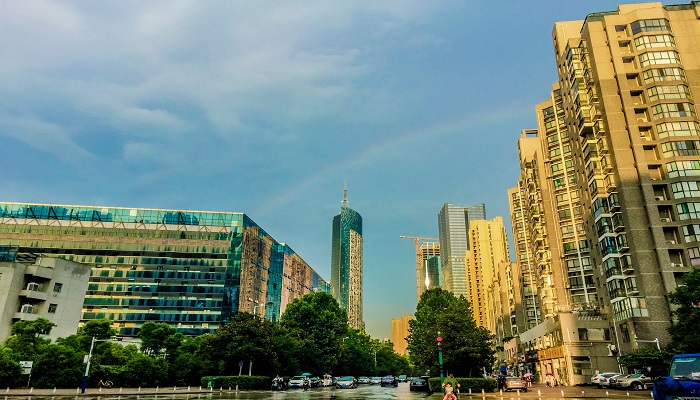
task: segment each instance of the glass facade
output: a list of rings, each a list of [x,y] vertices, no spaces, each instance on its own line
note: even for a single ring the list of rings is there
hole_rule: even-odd
[[[347,311],[349,324],[354,328],[364,327],[362,301],[362,275],[363,261],[362,238],[362,218],[360,214],[348,207],[347,199],[345,196],[341,206],[340,214],[334,217],[332,229],[331,292],[341,307]]]
[[[276,321],[288,302],[312,291],[329,291],[326,282],[285,244],[278,243],[243,213],[34,204],[0,203],[0,258],[16,261],[26,261],[40,255],[48,255],[90,265],[92,270],[82,312],[81,322],[103,318],[112,319],[120,335],[133,336],[145,321],[170,323],[180,332],[191,335],[211,332],[240,310]]]
[[[465,206],[445,203],[439,214],[438,219],[442,288],[451,292],[457,296],[463,295],[468,298],[465,259],[469,246],[467,232],[471,220],[486,220],[485,205]]]

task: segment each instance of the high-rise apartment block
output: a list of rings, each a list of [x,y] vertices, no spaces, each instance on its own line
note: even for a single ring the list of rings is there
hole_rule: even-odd
[[[515,370],[537,370],[542,375],[548,372],[567,384],[585,383],[596,370],[618,370],[616,357],[654,343],[662,345],[669,341],[667,330],[672,318],[668,297],[692,265],[700,265],[699,233],[700,185],[700,125],[694,98],[700,94],[700,3],[676,5],[653,3],[620,5],[616,10],[589,14],[585,20],[555,23],[553,37],[558,80],[552,87],[549,98],[536,106],[538,129],[524,131],[518,143],[521,170],[517,187],[508,191],[525,316],[514,363],[509,366]]]
[[[134,336],[145,321],[168,323],[182,333],[193,335],[212,332],[238,312],[249,312],[273,321],[277,320],[291,300],[314,291],[329,291],[328,284],[288,246],[275,240],[243,213],[37,204],[0,203],[0,260],[30,262],[43,254],[89,265],[91,269],[89,283],[82,308],[81,322],[104,318],[112,320],[120,335]]]
[[[360,214],[348,207],[347,190],[345,188],[340,213],[333,218],[332,239],[331,280],[330,286],[332,295],[336,298],[341,308],[347,311],[349,325],[354,328],[364,328],[362,296],[363,264],[362,218]]]
[[[21,320],[32,321],[38,318],[45,318],[56,325],[46,337],[54,340],[61,337],[67,337],[77,332],[90,274],[90,266],[73,262],[58,258],[41,257],[33,259],[34,263],[0,262],[0,344],[4,342],[11,334],[11,327],[13,323]]]
[[[392,319],[392,340],[394,352],[401,355],[405,355],[407,351],[408,344],[405,337],[408,337],[409,321],[413,319],[413,315],[404,315],[400,318],[396,318]]]
[[[457,296],[469,296],[465,261],[466,254],[469,249],[468,232],[470,221],[486,219],[485,205],[465,206],[445,203],[438,215],[438,226],[439,232],[441,287]]]

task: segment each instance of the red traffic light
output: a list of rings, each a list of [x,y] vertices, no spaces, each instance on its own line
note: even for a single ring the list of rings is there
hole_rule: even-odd
[[[439,342],[442,342],[443,338],[440,336],[439,336],[435,339]]]

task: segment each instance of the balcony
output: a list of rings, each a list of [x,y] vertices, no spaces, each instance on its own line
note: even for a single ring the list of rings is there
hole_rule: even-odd
[[[38,301],[46,301],[48,296],[47,293],[36,290],[30,289],[24,289],[19,292],[19,296],[22,298],[27,299]]]
[[[50,280],[53,275],[53,268],[50,268],[34,264],[28,266],[25,271],[25,275],[30,276],[38,280]]]

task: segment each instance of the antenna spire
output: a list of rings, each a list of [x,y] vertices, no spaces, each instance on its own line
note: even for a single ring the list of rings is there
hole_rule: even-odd
[[[341,208],[346,208],[348,207],[347,192],[347,184],[345,181],[344,183],[343,200],[341,204]]]

